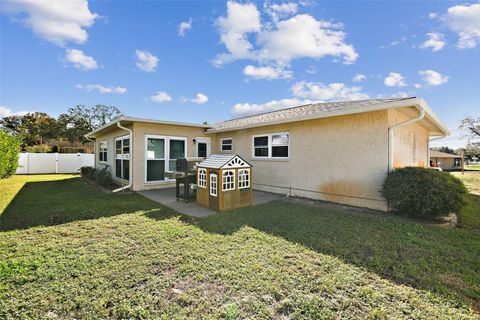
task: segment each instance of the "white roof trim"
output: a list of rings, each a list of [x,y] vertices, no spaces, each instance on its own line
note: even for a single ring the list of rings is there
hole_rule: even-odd
[[[185,126],[201,128],[212,128],[212,125],[197,124],[181,122],[167,121],[133,117],[125,116],[121,116],[116,118],[115,118],[110,122],[102,126],[87,134],[86,137],[90,137],[94,136],[94,134],[99,132],[109,127],[114,125],[119,122],[124,121],[135,122],[146,123],[159,124],[170,125]]]

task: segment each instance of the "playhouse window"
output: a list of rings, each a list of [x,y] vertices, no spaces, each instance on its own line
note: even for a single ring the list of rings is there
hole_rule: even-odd
[[[99,161],[102,162],[107,162],[107,141],[103,141],[99,142]]]
[[[248,169],[241,169],[240,171],[239,169],[238,183],[238,187],[239,189],[248,188],[250,187],[250,170]]]
[[[221,150],[224,151],[231,151],[233,148],[233,142],[232,138],[223,138],[225,139],[221,139]]]
[[[210,174],[210,195],[216,197],[218,193],[217,176],[216,174]]]
[[[198,186],[204,188],[206,188],[206,169],[199,169],[198,172]]]
[[[223,191],[234,190],[235,188],[235,171],[231,170],[226,170],[223,172],[222,181],[222,189]]]

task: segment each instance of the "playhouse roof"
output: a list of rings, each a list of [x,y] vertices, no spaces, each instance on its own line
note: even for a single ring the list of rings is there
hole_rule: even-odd
[[[252,166],[249,164],[239,156],[235,154],[214,154],[209,157],[197,165],[199,167],[215,169],[228,168],[249,168]]]

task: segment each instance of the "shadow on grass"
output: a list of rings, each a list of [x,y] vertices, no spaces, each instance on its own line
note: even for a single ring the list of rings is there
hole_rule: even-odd
[[[27,182],[8,205],[0,217],[0,231],[19,229],[25,229],[36,226],[44,226],[55,225],[78,220],[94,219],[142,211],[154,212],[157,217],[167,217],[179,214],[174,211],[138,195],[134,194],[113,194],[103,192],[88,184],[81,177],[68,179],[48,181]]]
[[[444,229],[419,223],[395,215],[302,205],[286,201],[276,201],[265,204],[234,210],[199,219],[195,224],[206,232],[228,235],[236,232],[244,227],[251,227],[263,232],[280,237],[288,241],[300,244],[319,253],[335,256],[349,263],[362,267],[394,282],[432,291],[469,304],[476,310],[480,310],[480,277],[478,260],[480,249],[480,234],[472,230],[458,228],[452,229]],[[478,211],[475,219],[480,220]],[[480,203],[473,210],[478,210]]]

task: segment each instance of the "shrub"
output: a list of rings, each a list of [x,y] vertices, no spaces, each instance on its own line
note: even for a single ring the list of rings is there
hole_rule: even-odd
[[[95,172],[98,171],[94,168],[90,166],[85,166],[80,168],[81,175],[91,180],[94,180],[95,178]]]
[[[50,146],[43,144],[41,144],[39,145],[26,146],[25,150],[30,153],[50,153],[52,150]]]
[[[7,178],[14,174],[18,166],[18,160],[19,154],[21,150],[21,138],[12,135],[8,133],[3,130],[0,130],[0,179]]]
[[[444,216],[451,212],[456,212],[462,207],[466,200],[467,191],[461,180],[446,172],[442,172],[430,169],[410,167],[393,170],[387,177],[384,183],[382,193],[387,200],[389,204],[395,211],[412,216],[427,218],[431,218]]]
[[[97,184],[107,188],[111,188],[114,184],[110,173],[107,168],[102,168],[104,169],[98,170],[96,171],[95,176],[95,181]]]

